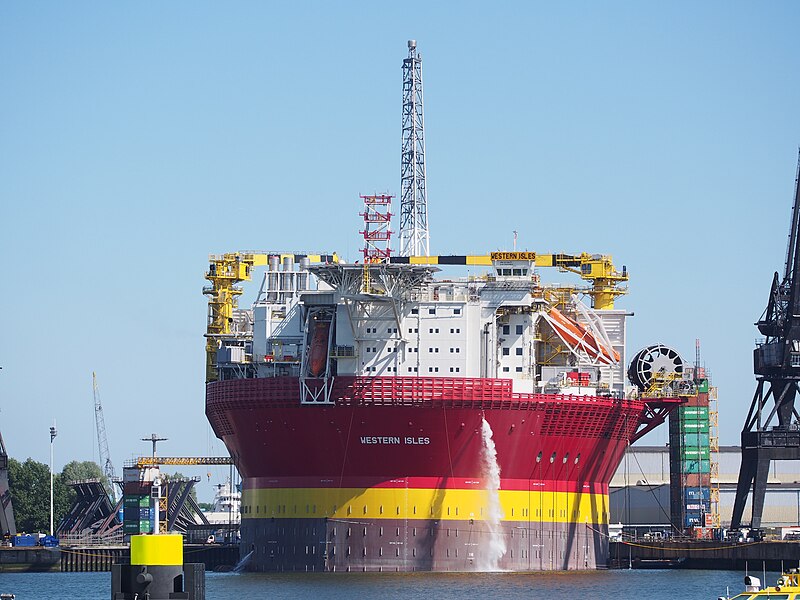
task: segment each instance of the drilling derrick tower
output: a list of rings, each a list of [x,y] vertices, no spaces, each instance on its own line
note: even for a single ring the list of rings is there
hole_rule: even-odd
[[[751,528],[760,528],[770,461],[775,460],[800,460],[800,417],[794,405],[800,379],[800,162],[799,158],[785,267],[783,278],[775,271],[766,310],[756,325],[765,339],[758,343],[754,351],[754,372],[758,383],[741,435],[742,459],[731,523],[732,528],[740,528],[748,494],[752,488],[752,505]],[[775,405],[767,406],[771,398]]]
[[[426,187],[423,97],[422,70],[422,55],[417,53],[415,40],[408,40],[408,56],[403,61],[402,155],[401,160],[401,206],[400,213],[399,256],[426,256],[430,255]]]

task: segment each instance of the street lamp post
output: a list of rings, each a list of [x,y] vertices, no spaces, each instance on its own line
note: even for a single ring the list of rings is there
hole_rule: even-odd
[[[53,488],[53,444],[54,440],[57,435],[57,431],[54,419],[54,425],[50,427],[50,536],[53,536],[54,530],[54,511]]]

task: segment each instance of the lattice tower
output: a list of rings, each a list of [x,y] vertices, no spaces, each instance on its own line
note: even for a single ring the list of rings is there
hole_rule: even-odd
[[[422,69],[422,56],[416,52],[416,40],[408,40],[409,55],[403,62],[402,152],[401,161],[401,207],[400,211],[399,256],[430,256],[426,190],[426,182]]]

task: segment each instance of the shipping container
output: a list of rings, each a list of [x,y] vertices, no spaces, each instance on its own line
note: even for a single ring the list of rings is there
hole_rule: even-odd
[[[707,379],[702,379],[697,382],[697,386],[698,392],[707,393],[708,393],[709,389],[709,384]]]
[[[689,406],[678,408],[681,421],[697,421],[708,420],[709,414],[709,410],[707,406]]]
[[[696,501],[689,503],[685,504],[686,511],[692,511],[696,512],[697,511],[710,512],[710,502],[703,502]]]
[[[129,535],[134,535],[140,533],[139,521],[134,522],[125,522],[123,525],[123,533]]]
[[[684,487],[689,488],[695,487],[710,488],[710,474],[690,473],[685,472],[682,478]]]
[[[150,508],[139,508],[139,516],[140,520],[149,520],[150,518]]]
[[[684,523],[685,527],[689,527],[700,526],[702,521],[702,514],[698,511],[696,512],[686,513]]]
[[[705,501],[709,501],[710,497],[710,487],[685,487],[684,490],[684,497],[687,502],[692,501],[696,501],[702,498]]]
[[[682,437],[682,442],[684,447],[709,447],[709,433],[697,431],[690,433],[684,433]]]
[[[690,421],[681,423],[682,430],[684,434],[701,433],[709,433],[709,423],[706,419],[705,421]]]
[[[700,473],[705,474],[710,473],[710,460],[687,460],[681,462],[681,471],[684,473]]]
[[[29,534],[21,534],[13,537],[12,540],[12,545],[16,547],[31,547],[37,545],[37,539],[33,536]]]
[[[681,459],[684,461],[698,460],[701,459],[708,461],[710,458],[710,449],[707,447],[703,448],[683,447],[681,454]]]

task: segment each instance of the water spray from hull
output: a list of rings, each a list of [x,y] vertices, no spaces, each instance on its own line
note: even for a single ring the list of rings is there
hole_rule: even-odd
[[[500,469],[491,427],[487,420],[483,417],[481,429],[482,440],[481,453],[481,460],[482,474],[487,495],[487,505],[488,513],[484,522],[488,533],[488,539],[482,544],[480,558],[476,568],[480,571],[499,571],[499,560],[506,554],[506,543],[502,528],[502,520],[504,516],[499,497],[500,483]]]

